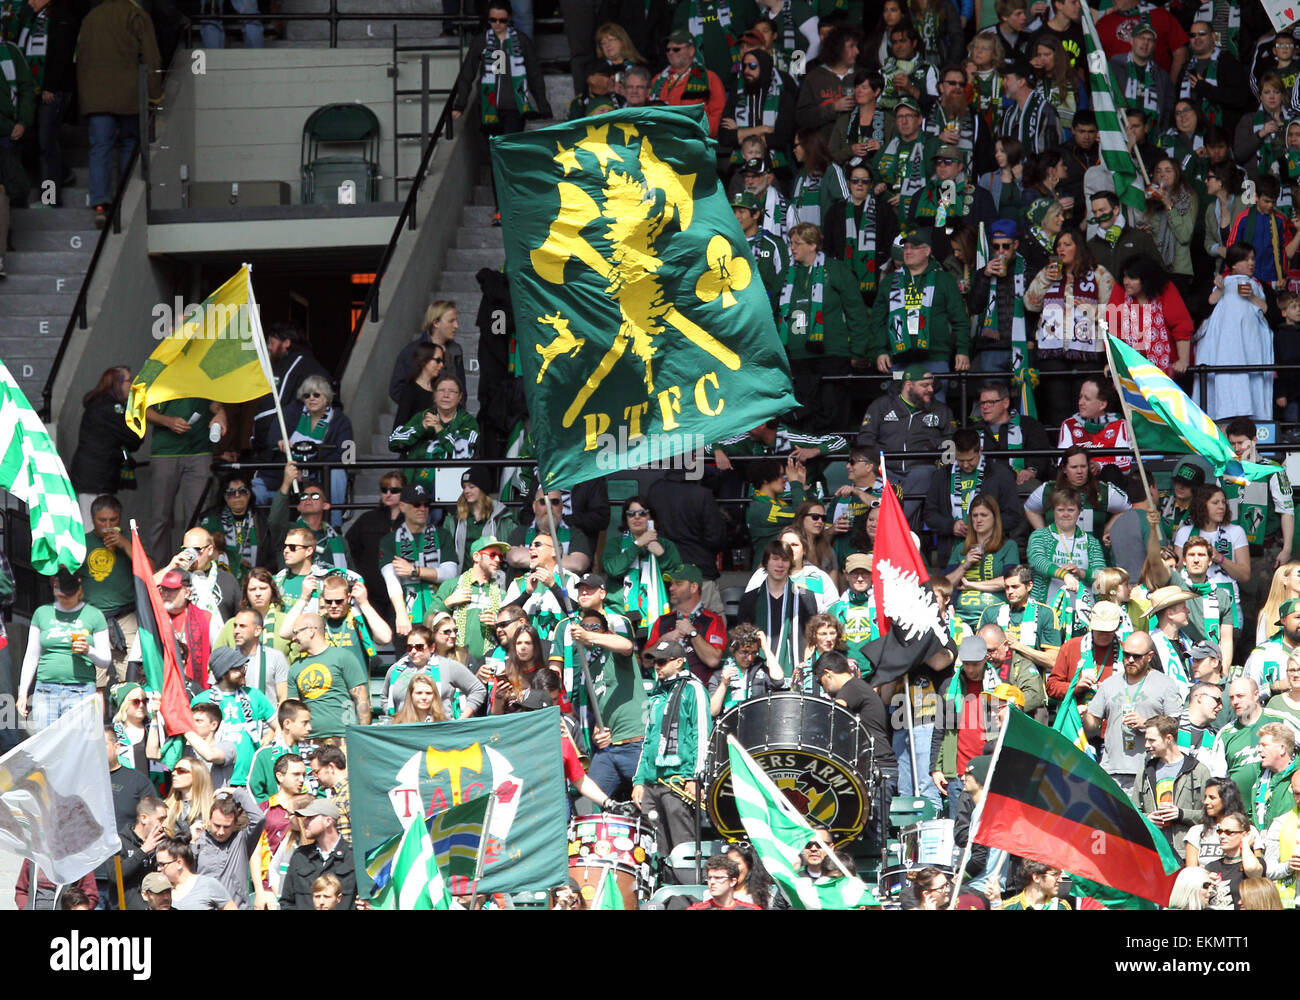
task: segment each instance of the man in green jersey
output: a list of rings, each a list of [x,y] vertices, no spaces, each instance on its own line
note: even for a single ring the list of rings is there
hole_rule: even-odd
[[[275,707],[262,691],[245,686],[248,655],[232,647],[219,647],[213,651],[209,661],[209,668],[216,685],[203,691],[192,700],[192,707],[207,703],[216,705],[223,714],[219,739],[235,743],[236,755],[229,781],[230,786],[246,786],[253,756],[257,748],[272,738],[278,726]]]
[[[290,666],[289,691],[291,697],[301,699],[311,708],[313,732],[319,737],[342,737],[346,724],[370,725],[371,713],[368,679],[355,656],[331,646],[326,637],[324,620],[318,614],[307,614],[300,617],[293,633],[294,640],[302,652],[302,657]]]
[[[1005,601],[985,608],[978,623],[979,627],[991,624],[999,626],[1011,642],[1013,651],[1026,657],[1043,669],[1052,670],[1064,638],[1054,613],[1050,607],[1029,597],[1034,574],[1028,565],[1020,564],[1006,570],[1003,580]]]
[[[1286,671],[1287,663],[1293,653],[1300,648],[1300,600],[1293,599],[1283,602],[1279,609],[1281,632],[1254,649],[1248,657],[1244,667],[1233,669],[1233,676],[1246,676],[1254,681],[1261,693],[1261,700],[1267,703],[1268,697],[1291,690]]]
[[[80,572],[86,602],[100,611],[107,621],[115,622],[121,634],[120,647],[114,642],[110,625],[110,644],[113,660],[111,677],[108,670],[97,671],[96,686],[103,692],[126,677],[126,655],[136,636],[138,621],[135,610],[134,578],[132,568],[132,545],[130,535],[121,531],[121,504],[115,496],[103,495],[96,498],[91,504],[92,530],[85,532],[86,560]]]
[[[1258,685],[1252,677],[1246,676],[1232,680],[1227,692],[1237,719],[1222,728],[1217,736],[1213,750],[1216,755],[1221,754],[1226,762],[1228,776],[1240,790],[1244,802],[1250,803],[1255,784],[1260,776],[1259,734],[1262,727],[1273,721],[1290,725],[1285,718],[1266,711],[1260,704]]]
[[[1232,520],[1244,530],[1251,548],[1252,564],[1257,570],[1251,574],[1258,593],[1260,584],[1266,587],[1274,569],[1290,559],[1294,537],[1294,504],[1292,487],[1285,471],[1280,465],[1260,456],[1257,447],[1257,427],[1252,418],[1242,416],[1232,419],[1225,427],[1225,434],[1239,460],[1277,467],[1277,472],[1266,480],[1236,484],[1225,478],[1222,486],[1228,499]]]

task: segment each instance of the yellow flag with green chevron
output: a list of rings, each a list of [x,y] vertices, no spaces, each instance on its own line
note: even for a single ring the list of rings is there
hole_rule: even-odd
[[[1179,388],[1177,384],[1135,349],[1114,335],[1108,335],[1109,356],[1118,389],[1130,415],[1131,432],[1139,448],[1173,452],[1195,452],[1212,464],[1216,476],[1239,482],[1265,480],[1279,472],[1277,466],[1239,461],[1220,427]]]
[[[149,406],[177,398],[196,397],[223,403],[247,402],[271,393],[273,383],[263,341],[248,265],[243,265],[236,274],[193,310],[187,310],[183,323],[166,336],[135,376],[126,406],[125,421],[142,438],[146,429],[145,412]]]

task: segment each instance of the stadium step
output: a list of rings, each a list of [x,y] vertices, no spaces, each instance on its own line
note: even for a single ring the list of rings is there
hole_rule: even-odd
[[[45,384],[101,231],[94,227],[94,213],[88,207],[88,155],[84,131],[66,125],[62,134],[64,154],[76,181],[62,191],[63,207],[40,205],[41,187],[32,185],[29,207],[12,209],[9,239],[12,249],[1,248],[8,277],[0,283],[0,356],[31,403],[39,408]]]

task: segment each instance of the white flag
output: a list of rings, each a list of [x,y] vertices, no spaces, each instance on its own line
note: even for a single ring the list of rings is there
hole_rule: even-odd
[[[60,885],[74,883],[122,849],[114,822],[115,812],[111,791],[101,712],[96,696],[91,695],[52,724],[0,758],[0,849],[32,859],[45,877]]]

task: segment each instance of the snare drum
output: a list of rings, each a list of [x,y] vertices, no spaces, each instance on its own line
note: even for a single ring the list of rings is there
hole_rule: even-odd
[[[903,864],[912,867],[934,866],[951,869],[956,863],[954,819],[937,819],[917,823],[903,829],[900,834],[903,850]]]
[[[625,909],[635,909],[639,900],[647,900],[655,888],[651,864],[657,852],[657,840],[653,825],[641,817],[627,817],[608,814],[591,814],[574,817],[570,822],[568,832],[568,847],[570,874],[582,887],[583,897],[589,904],[606,869],[612,868],[624,899]]]
[[[710,743],[710,785],[706,799],[709,816],[722,836],[734,840],[744,836],[731,787],[727,736],[733,734],[802,814],[827,825],[837,846],[855,839],[866,825],[871,809],[871,779],[873,756],[869,734],[859,717],[828,699],[796,693],[780,693],[747,700],[719,718]]]

